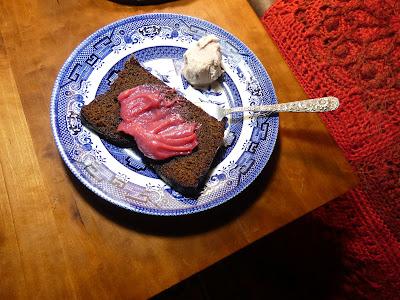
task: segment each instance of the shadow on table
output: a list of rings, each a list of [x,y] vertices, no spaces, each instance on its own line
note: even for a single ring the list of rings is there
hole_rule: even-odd
[[[278,138],[273,152],[266,166],[254,182],[241,193],[233,199],[219,206],[196,214],[180,216],[155,216],[135,213],[112,204],[98,196],[86,187],[66,168],[73,184],[76,189],[89,204],[105,217],[125,227],[138,231],[151,234],[160,235],[180,236],[194,234],[211,230],[233,221],[254,203],[254,202],[266,188],[270,182],[270,178],[275,171],[280,149],[280,140]]]
[[[170,288],[151,299],[156,300],[172,300],[195,299],[199,300],[218,299],[347,299],[345,295],[349,296],[349,291],[346,292],[346,276],[350,271],[346,263],[346,257],[344,253],[344,242],[347,238],[346,233],[328,225],[324,221],[314,214],[308,214],[217,263]]]

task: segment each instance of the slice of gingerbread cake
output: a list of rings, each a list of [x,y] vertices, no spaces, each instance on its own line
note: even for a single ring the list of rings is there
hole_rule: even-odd
[[[109,142],[122,147],[132,147],[137,148],[142,152],[145,162],[168,184],[177,191],[186,196],[195,196],[199,194],[208,176],[210,168],[218,150],[223,144],[224,129],[225,125],[224,121],[218,121],[169,87],[142,67],[133,56],[125,64],[124,69],[120,71],[117,78],[106,93],[98,96],[89,104],[83,107],[81,111],[81,119],[84,124]]]

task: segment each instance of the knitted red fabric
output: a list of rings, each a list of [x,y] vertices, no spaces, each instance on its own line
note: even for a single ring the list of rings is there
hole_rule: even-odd
[[[276,43],[287,62],[308,95],[313,98],[328,95],[337,96],[341,101],[340,107],[337,111],[320,115],[327,127],[360,179],[360,185],[350,192],[315,211],[307,217],[317,219],[337,232],[335,238],[340,239],[345,248],[343,258],[346,262],[345,281],[337,295],[343,295],[374,299],[399,299],[400,295],[400,140],[400,0],[278,0],[263,16],[262,21],[267,31]]]

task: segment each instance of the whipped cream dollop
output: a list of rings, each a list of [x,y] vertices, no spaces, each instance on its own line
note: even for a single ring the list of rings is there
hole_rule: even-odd
[[[184,53],[184,65],[182,73],[189,83],[195,86],[202,86],[210,84],[219,78],[223,72],[222,63],[221,46],[220,48],[219,39],[213,35],[208,35],[201,38]]]

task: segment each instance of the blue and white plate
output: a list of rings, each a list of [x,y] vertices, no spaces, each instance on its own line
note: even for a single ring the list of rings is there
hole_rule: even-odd
[[[278,131],[278,117],[269,117],[257,116],[250,113],[230,115],[225,134],[225,142],[226,146],[218,157],[203,191],[198,198],[187,198],[170,188],[150,169],[143,163],[139,155],[130,149],[119,148],[101,139],[82,124],[79,116],[81,107],[94,99],[96,95],[106,92],[110,85],[116,78],[124,63],[133,54],[146,69],[169,85],[181,91],[189,100],[213,102],[223,106],[244,106],[277,103],[271,80],[257,57],[237,38],[215,25],[203,20],[187,16],[174,14],[147,14],[132,17],[115,22],[97,31],[80,44],[66,61],[56,80],[51,100],[51,124],[57,146],[66,164],[77,178],[96,194],[117,205],[136,212],[158,215],[178,215],[195,213],[214,207],[231,199],[246,188],[259,174],[269,159],[274,147]],[[183,54],[188,47],[201,37],[212,33],[220,38],[225,73],[219,80],[206,88],[196,90],[187,83],[180,74]]]

